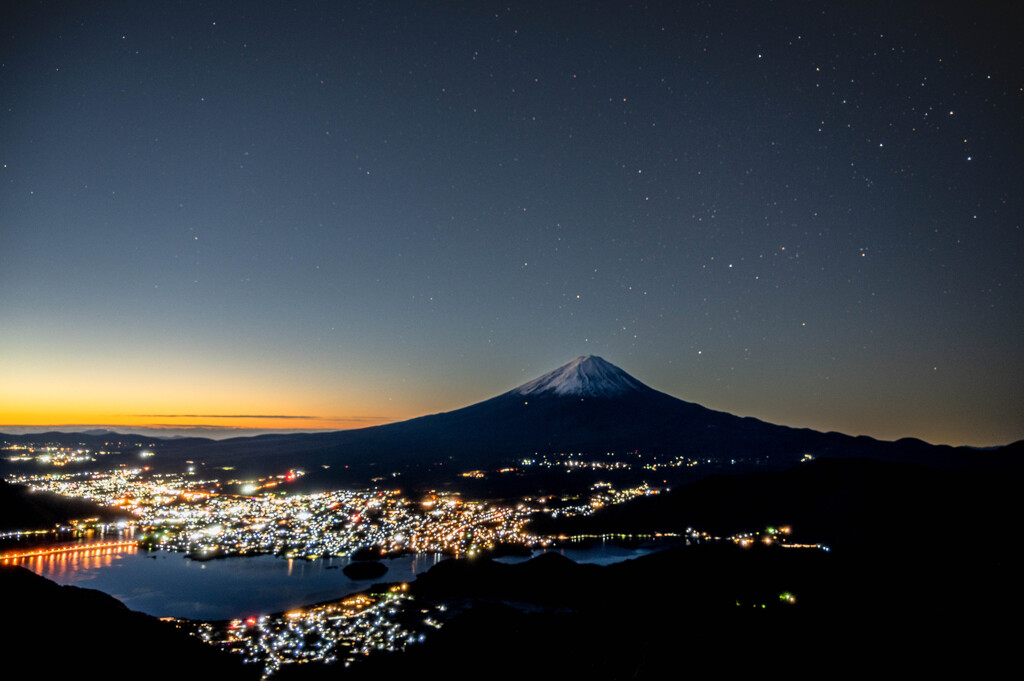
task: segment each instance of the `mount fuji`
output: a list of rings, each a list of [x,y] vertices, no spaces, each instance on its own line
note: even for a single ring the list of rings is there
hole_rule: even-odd
[[[567,453],[602,455],[612,452],[701,459],[703,470],[729,465],[737,471],[745,466],[785,468],[807,455],[887,459],[956,467],[979,458],[977,450],[932,445],[911,438],[894,442],[781,426],[705,408],[653,389],[598,356],[584,356],[493,398],[456,410],[363,429],[311,434],[270,435],[167,446],[169,458],[201,459],[209,465],[231,465],[243,471],[279,470],[283,466],[314,471],[320,478],[375,477],[383,473],[408,472],[411,476],[494,467],[535,455]]]
[[[566,396],[614,397],[633,392],[640,392],[651,389],[617,367],[599,357],[593,356],[581,356],[542,376],[519,387],[510,392],[525,396],[547,394]]]

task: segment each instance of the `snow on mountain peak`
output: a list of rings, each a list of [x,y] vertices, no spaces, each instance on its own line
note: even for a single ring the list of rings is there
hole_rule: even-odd
[[[534,395],[549,393],[564,396],[593,396],[608,397],[649,388],[614,365],[597,356],[580,356],[556,369],[516,388],[512,392],[523,395]]]

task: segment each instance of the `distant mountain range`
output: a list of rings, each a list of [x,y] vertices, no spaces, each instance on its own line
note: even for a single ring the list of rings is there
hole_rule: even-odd
[[[533,455],[570,452],[595,455],[630,452],[664,456],[688,456],[709,463],[784,468],[805,457],[855,457],[921,463],[936,467],[1003,467],[1008,459],[1019,460],[1022,443],[985,451],[970,448],[933,445],[912,438],[893,442],[787,427],[717,411],[656,391],[600,357],[586,355],[494,398],[453,411],[368,428],[312,434],[275,434],[215,441],[202,438],[163,440],[153,465],[190,459],[214,466],[230,465],[243,472],[279,472],[288,468],[303,468],[323,477],[339,480],[396,472],[455,472],[472,468],[484,468]],[[133,436],[120,435],[118,440],[129,441]],[[38,436],[7,436],[25,440]],[[151,437],[138,436],[140,441],[154,441]]]

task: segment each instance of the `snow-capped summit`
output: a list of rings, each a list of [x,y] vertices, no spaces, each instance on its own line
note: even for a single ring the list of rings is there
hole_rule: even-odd
[[[577,396],[608,397],[621,395],[625,393],[648,390],[649,388],[616,366],[597,356],[580,356],[556,369],[516,388],[511,392],[522,395],[536,395],[547,393],[563,396]]]

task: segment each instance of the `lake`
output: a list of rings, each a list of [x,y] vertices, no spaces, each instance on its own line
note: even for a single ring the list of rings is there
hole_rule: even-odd
[[[347,558],[333,558],[310,561],[265,556],[194,561],[180,553],[139,551],[133,547],[129,549],[62,553],[22,560],[17,563],[59,584],[96,589],[115,597],[131,609],[160,617],[167,616],[212,620],[267,614],[337,598],[366,589],[376,581],[409,582],[445,557],[440,554],[417,554],[382,561],[390,570],[378,580],[351,580],[341,570],[351,561]]]
[[[133,546],[125,548],[75,551],[19,560],[19,564],[57,583],[100,590],[116,598],[131,609],[159,617],[169,616],[207,620],[233,619],[277,612],[338,598],[364,590],[376,582],[409,582],[446,557],[441,554],[414,554],[382,561],[389,571],[377,580],[351,580],[341,570],[352,561],[347,558],[329,558],[310,561],[269,556],[227,558],[208,561],[193,561],[180,553],[139,551]],[[637,557],[662,548],[650,545],[627,548],[608,541],[586,547],[550,549],[579,562],[606,564]],[[498,559],[511,564],[528,558],[510,556]]]

